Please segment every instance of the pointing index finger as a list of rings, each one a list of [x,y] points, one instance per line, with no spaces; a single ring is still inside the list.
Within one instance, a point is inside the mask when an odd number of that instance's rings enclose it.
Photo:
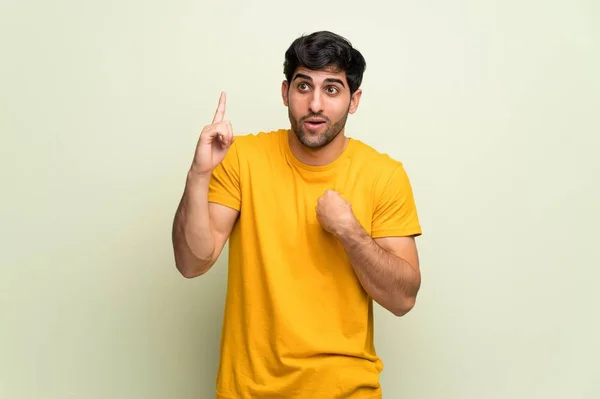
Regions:
[[[215,123],[223,121],[224,119],[226,107],[226,96],[225,92],[221,92],[221,93],[218,106],[214,116],[212,124],[213,123]]]

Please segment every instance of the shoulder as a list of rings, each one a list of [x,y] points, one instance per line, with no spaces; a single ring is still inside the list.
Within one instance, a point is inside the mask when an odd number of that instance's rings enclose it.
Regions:
[[[246,155],[255,153],[256,151],[269,150],[279,147],[283,136],[287,132],[281,128],[280,130],[266,131],[262,131],[260,132],[236,135],[234,139],[234,143],[237,152],[241,155]]]
[[[387,153],[379,150],[357,139],[352,139],[354,148],[352,155],[353,162],[358,170],[360,170],[363,177],[370,179],[376,187],[383,189],[394,176],[405,173],[403,163],[399,160],[394,158]]]
[[[283,130],[275,130],[273,131],[265,131],[254,133],[240,134],[236,134],[233,143],[229,149],[223,163],[228,168],[244,169],[251,165],[255,166],[268,159],[281,151],[282,136],[286,132]]]
[[[352,138],[354,149],[353,154],[356,158],[362,162],[366,162],[375,163],[377,166],[394,169],[395,168],[402,165],[402,163],[385,152],[383,152],[364,142],[360,140]]]

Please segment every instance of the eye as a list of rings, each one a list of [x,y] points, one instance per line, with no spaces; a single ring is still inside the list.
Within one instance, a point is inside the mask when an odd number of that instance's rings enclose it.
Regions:
[[[298,84],[298,88],[301,92],[302,91],[308,90],[309,87],[307,83],[306,83],[303,82]]]
[[[328,86],[327,89],[326,89],[329,94],[336,94],[340,91],[339,90],[336,86]]]

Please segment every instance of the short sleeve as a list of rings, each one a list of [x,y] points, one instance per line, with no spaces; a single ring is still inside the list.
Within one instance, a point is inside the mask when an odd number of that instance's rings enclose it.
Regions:
[[[373,238],[391,236],[417,236],[422,234],[412,189],[410,182],[404,167],[400,164],[395,168],[387,181],[380,190],[379,195],[379,199],[375,206],[372,223],[371,234]]]
[[[208,201],[229,207],[239,211],[241,207],[240,173],[238,148],[235,139],[223,160],[213,171],[209,186]]]

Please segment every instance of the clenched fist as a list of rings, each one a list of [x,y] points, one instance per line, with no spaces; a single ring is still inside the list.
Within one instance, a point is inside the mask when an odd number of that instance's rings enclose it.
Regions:
[[[338,192],[331,190],[327,190],[317,201],[316,210],[317,218],[324,229],[329,232],[338,237],[356,226],[357,221],[352,210],[351,204],[343,198]]]
[[[226,108],[226,94],[222,91],[219,101],[218,106],[211,124],[204,127],[200,135],[191,169],[195,173],[201,175],[210,175],[216,166],[220,164],[234,140],[233,130],[230,122],[224,119]]]

